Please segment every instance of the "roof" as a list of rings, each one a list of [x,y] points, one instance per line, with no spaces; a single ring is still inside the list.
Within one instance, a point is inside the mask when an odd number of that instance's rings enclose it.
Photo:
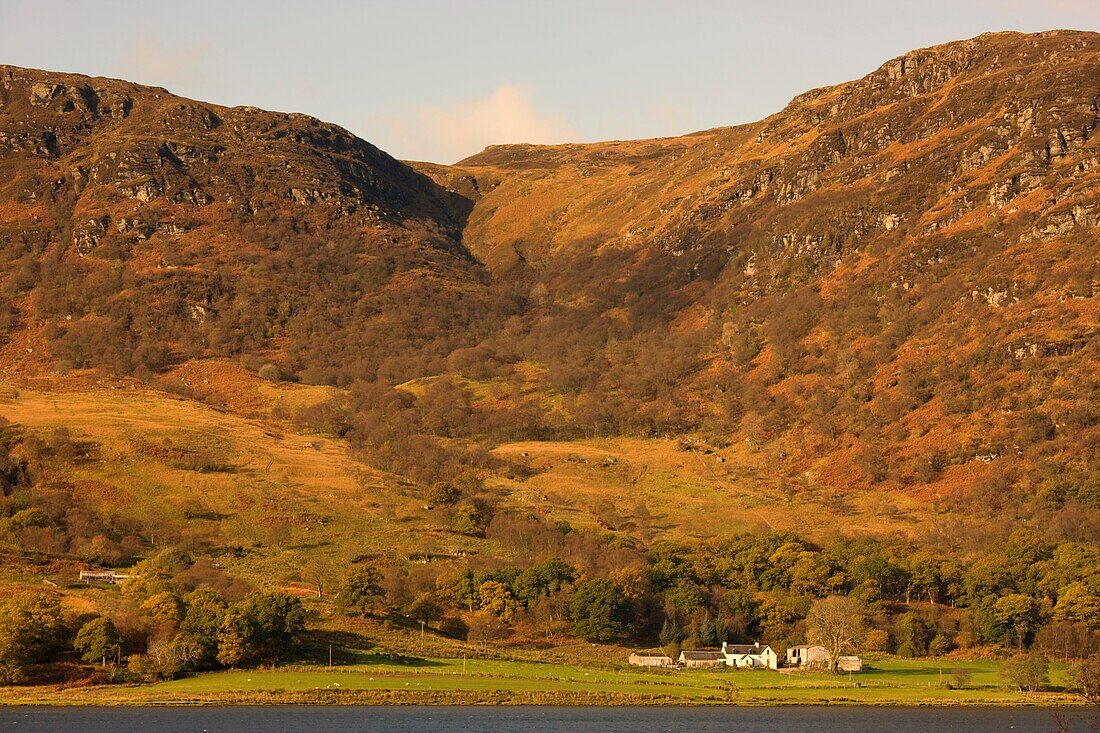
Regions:
[[[726,652],[730,654],[743,655],[757,655],[762,653],[766,650],[770,650],[770,646],[766,645],[756,645],[752,644],[744,645],[737,645],[727,644],[725,648]]]
[[[665,659],[672,660],[668,655],[663,654],[645,653],[633,652],[630,656],[637,658],[646,659]]]
[[[685,660],[720,660],[724,659],[725,655],[722,651],[700,650],[694,651],[682,651],[681,656]]]

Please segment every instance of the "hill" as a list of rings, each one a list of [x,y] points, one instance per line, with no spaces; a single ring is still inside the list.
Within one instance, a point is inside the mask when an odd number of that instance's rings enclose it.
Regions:
[[[1055,32],[1033,35],[1002,33],[908,53],[859,80],[802,94],[766,121],[668,139],[565,146],[497,146],[458,164],[480,192],[464,232],[464,244],[499,277],[527,284],[527,306],[515,325],[484,344],[545,366],[544,384],[578,400],[569,418],[593,431],[659,433],[700,429],[761,444],[811,486],[903,485],[933,497],[966,497],[979,507],[1011,513],[1037,497],[1057,508],[1067,500],[1094,504],[1096,480],[1097,214],[1098,35],[1091,33]]]
[[[461,618],[483,642],[561,633],[573,587],[610,580],[623,605],[608,633],[654,643],[667,621],[707,641],[712,614],[729,636],[798,642],[813,599],[836,593],[858,596],[892,651],[1033,642],[1050,621],[1094,625],[1089,599],[1100,598],[1094,547],[1100,539],[1099,372],[1100,34],[1063,31],[1038,34],[999,33],[909,53],[854,81],[805,93],[765,121],[671,138],[555,146],[497,145],[454,166],[400,162],[341,128],[304,116],[211,105],[123,81],[0,66],[0,382],[7,394],[0,403],[0,529],[5,583],[69,582],[83,565],[140,566],[160,584],[114,591],[64,586],[70,614],[107,609],[128,623],[133,648],[147,648],[159,631],[138,612],[147,597],[211,586],[230,601],[251,585],[303,596],[326,629],[354,627],[323,593],[350,568],[375,567],[394,623]]]
[[[477,336],[488,297],[483,269],[458,242],[466,205],[405,165],[340,128],[303,115],[271,113],[252,108],[223,108],[176,97],[163,90],[117,81],[0,66],[0,167],[6,325],[24,328],[5,363],[26,361],[26,348],[49,348],[43,362],[74,368],[97,366],[122,374],[157,372],[172,363],[213,355],[266,353],[297,374],[322,383],[374,377],[380,364],[393,359],[395,371],[418,370],[404,362],[430,360]]]

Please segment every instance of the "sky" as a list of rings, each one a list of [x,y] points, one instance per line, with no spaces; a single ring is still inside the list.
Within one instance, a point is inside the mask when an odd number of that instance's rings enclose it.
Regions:
[[[576,142],[665,136],[757,120],[780,109],[804,90],[858,78],[905,51],[998,30],[1100,29],[1100,0],[775,0],[754,2],[698,0],[544,0],[414,0],[312,1],[0,0],[0,63],[110,77],[165,87],[175,94],[216,103],[305,113],[340,125],[402,159],[452,163],[491,144]]]

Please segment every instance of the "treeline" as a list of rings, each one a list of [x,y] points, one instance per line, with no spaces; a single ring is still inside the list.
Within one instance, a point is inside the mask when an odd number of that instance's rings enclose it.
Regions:
[[[1100,553],[1079,543],[1049,543],[1028,530],[1017,530],[985,554],[948,557],[903,542],[839,539],[826,545],[813,544],[788,531],[739,535],[691,544],[663,543],[641,547],[621,535],[574,531],[565,523],[547,524],[536,516],[501,513],[485,525],[484,536],[525,560],[517,562],[480,558],[457,563],[356,562],[338,579],[324,579],[337,590],[310,602],[352,618],[368,616],[410,621],[479,646],[570,638],[643,646],[662,646],[671,653],[730,642],[764,641],[778,650],[824,636],[822,624],[846,623],[847,641],[835,652],[888,653],[911,657],[998,652],[1069,661],[1100,653]],[[281,591],[257,591],[223,573],[213,561],[168,550],[139,562],[121,588],[122,602],[106,614],[62,615],[56,592],[30,591],[13,594],[0,609],[0,668],[9,682],[23,679],[37,664],[82,658],[88,665],[127,661],[125,673],[156,680],[205,669],[274,663],[291,655],[306,629],[307,611],[300,600]],[[1039,668],[1020,661],[1021,672]]]
[[[232,581],[206,561],[195,562],[179,552],[165,551],[136,565],[131,579],[123,583],[121,609],[108,614],[89,613],[63,614],[60,593],[28,590],[14,593],[0,603],[0,683],[16,683],[51,677],[48,668],[43,674],[42,665],[81,662],[100,667],[105,680],[136,678],[144,680],[170,679],[184,673],[218,668],[273,664],[292,652],[304,634],[307,614],[300,599],[280,591],[249,591],[240,581]]]
[[[574,634],[593,641],[711,646],[723,641],[764,640],[781,649],[806,641],[808,611],[820,599],[840,596],[854,600],[867,620],[860,650],[915,657],[990,647],[1021,650],[1035,648],[1059,658],[1086,656],[1100,649],[1100,552],[1079,543],[1050,544],[1027,530],[1018,530],[986,554],[948,558],[911,544],[868,540],[839,540],[821,547],[788,532],[743,535],[691,545],[661,543],[649,548],[546,524],[532,516],[500,515],[489,524],[486,536],[539,561],[529,565],[468,568],[457,572],[424,568],[397,576],[387,588],[385,573],[367,569],[351,574],[348,583],[363,582],[369,591],[348,591],[347,597],[370,598],[369,603],[345,603],[345,608],[404,614],[454,630],[464,623],[478,640],[537,635]]]

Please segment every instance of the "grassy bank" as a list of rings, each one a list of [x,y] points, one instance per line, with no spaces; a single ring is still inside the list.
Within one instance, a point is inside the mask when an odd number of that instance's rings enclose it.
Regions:
[[[997,661],[932,661],[880,660],[858,675],[780,674],[769,671],[679,671],[611,670],[565,664],[443,658],[325,668],[301,667],[209,673],[153,685],[58,689],[41,687],[0,689],[0,701],[6,704],[104,705],[193,704],[594,704],[617,705],[660,704],[723,704],[768,705],[797,704],[1038,706],[1077,704],[1076,697],[1062,692],[1019,693],[1004,686]],[[950,689],[947,684],[957,669],[966,669],[970,676],[965,689]],[[1052,671],[1052,687],[1061,688],[1065,668],[1057,665]]]

